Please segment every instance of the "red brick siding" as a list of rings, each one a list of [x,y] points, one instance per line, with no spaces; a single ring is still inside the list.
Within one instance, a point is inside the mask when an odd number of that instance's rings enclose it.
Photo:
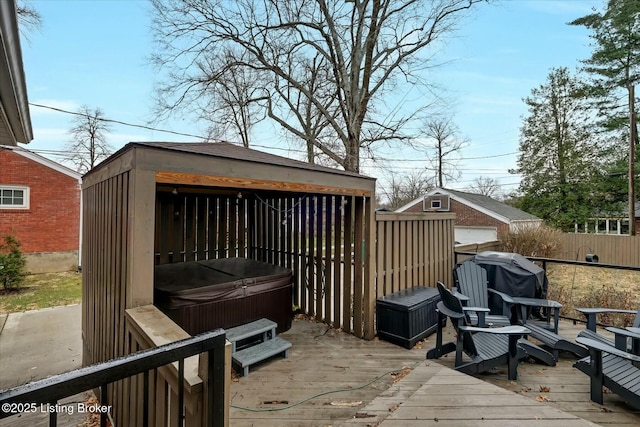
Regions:
[[[481,212],[459,202],[454,200],[450,200],[450,211],[456,214],[456,218],[454,224],[456,226],[496,227],[499,233],[509,231],[509,225]],[[423,208],[422,203],[419,203],[406,210],[406,212],[422,212]]]
[[[0,184],[26,186],[30,188],[30,209],[0,209],[0,236],[13,235],[20,241],[22,251],[26,253],[41,252],[57,252],[79,250],[80,187],[79,182],[74,178],[8,150],[0,150]]]

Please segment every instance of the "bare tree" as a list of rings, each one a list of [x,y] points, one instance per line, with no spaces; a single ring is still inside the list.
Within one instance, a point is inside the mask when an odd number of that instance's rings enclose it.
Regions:
[[[471,186],[471,192],[494,198],[500,198],[500,183],[496,179],[489,177],[485,177],[481,176],[476,178]]]
[[[106,134],[111,130],[108,124],[105,120],[103,111],[99,108],[93,109],[83,104],[80,108],[74,119],[74,126],[69,130],[72,140],[65,149],[71,154],[65,159],[75,164],[77,172],[85,173],[94,168],[99,162],[103,160],[111,154],[112,150],[106,139]]]
[[[458,128],[451,118],[436,117],[427,120],[421,135],[428,140],[426,144],[435,155],[432,162],[435,173],[437,187],[444,187],[445,180],[457,180],[461,174],[458,168],[459,159],[458,154],[469,143],[468,139],[460,137]]]
[[[27,0],[23,0],[17,3],[16,9],[20,30],[23,36],[28,39],[28,34],[36,30],[40,30],[42,27],[42,16]]]
[[[339,116],[337,111],[331,78],[331,71],[330,64],[322,57],[317,55],[313,58],[299,58],[300,62],[290,62],[289,71],[293,74],[295,68],[300,67],[305,71],[301,80],[306,92],[290,88],[285,82],[280,80],[274,87],[271,94],[266,98],[268,109],[268,115],[294,138],[304,141],[308,162],[314,164],[318,162],[318,157],[322,156],[329,160],[329,164],[339,164],[339,160],[332,155],[336,150],[336,145],[330,130],[330,124],[323,112],[331,113],[334,120],[339,120]],[[318,109],[312,99],[308,98],[307,93],[313,94],[316,99],[323,101],[323,110]],[[317,145],[328,148],[328,150],[318,150]]]
[[[381,188],[383,194],[387,200],[389,209],[395,210],[412,201],[420,197],[433,188],[432,182],[427,178],[424,170],[420,170],[405,174],[390,173],[389,182]]]
[[[209,122],[208,136],[213,139],[233,140],[237,136],[244,147],[249,148],[252,128],[266,117],[264,112],[256,100],[262,96],[263,91],[260,86],[260,76],[252,69],[240,66],[228,67],[226,72],[210,82],[207,87],[206,96],[193,101],[200,106],[200,117]],[[230,64],[234,62],[234,56],[230,51],[222,59]]]
[[[220,0],[152,0],[154,8],[154,30],[158,47],[154,62],[169,74],[164,87],[172,87],[176,99],[165,103],[172,108],[179,107],[189,92],[201,92],[208,84],[226,71],[225,64],[218,64],[213,70],[207,66],[208,60],[231,48],[243,57],[234,63],[271,76],[265,89],[268,97],[289,94],[302,95],[322,117],[332,134],[331,145],[310,137],[316,149],[349,171],[359,172],[363,129],[377,124],[392,130],[391,135],[398,133],[398,125],[402,120],[392,123],[372,117],[371,105],[400,79],[411,81],[423,69],[434,64],[426,48],[453,30],[461,15],[481,0],[237,0],[232,2]],[[318,96],[308,84],[308,76],[305,67],[291,67],[297,63],[308,63],[313,58],[321,59],[329,67],[332,101],[328,109],[325,90]],[[283,110],[278,115],[286,118],[285,108],[292,111],[297,102],[288,102],[285,96],[274,104]]]

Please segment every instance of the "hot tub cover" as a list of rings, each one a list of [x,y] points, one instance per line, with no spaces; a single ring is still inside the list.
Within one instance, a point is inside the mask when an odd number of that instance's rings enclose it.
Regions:
[[[260,261],[241,258],[227,258],[221,259],[185,262],[161,265],[155,267],[155,302],[160,306],[171,309],[196,305],[201,303],[249,297],[267,291],[292,285],[292,271],[286,268]]]

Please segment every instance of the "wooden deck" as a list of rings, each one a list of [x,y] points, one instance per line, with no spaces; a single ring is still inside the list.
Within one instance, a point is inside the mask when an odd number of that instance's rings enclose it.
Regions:
[[[635,411],[615,395],[605,394],[605,406],[590,402],[588,377],[572,367],[573,359],[563,357],[555,368],[527,362],[519,367],[520,379],[516,382],[507,381],[506,369],[473,378],[453,370],[453,356],[444,357],[438,361],[425,360],[425,351],[433,346],[434,336],[410,350],[379,340],[367,341],[330,329],[320,323],[302,320],[294,322],[292,329],[281,336],[293,343],[288,359],[274,358],[252,369],[248,376],[236,379],[231,386],[230,424],[234,426],[335,426],[356,424],[365,426],[458,425],[537,425],[570,427],[579,425],[640,426],[640,412]],[[581,327],[563,321],[560,334],[574,338]]]

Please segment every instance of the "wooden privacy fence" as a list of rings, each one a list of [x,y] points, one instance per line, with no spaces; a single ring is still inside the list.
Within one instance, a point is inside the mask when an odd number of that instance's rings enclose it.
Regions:
[[[452,285],[452,272],[454,265],[454,224],[455,214],[439,213],[389,213],[377,212],[376,217],[376,262],[377,266],[376,295],[381,296],[416,286],[425,286],[434,287],[437,281]]]
[[[563,245],[562,254],[559,258],[582,261],[587,253],[597,254],[601,263],[608,264],[622,265],[640,267],[640,236],[616,235],[592,234],[583,234],[565,233],[563,236]]]

